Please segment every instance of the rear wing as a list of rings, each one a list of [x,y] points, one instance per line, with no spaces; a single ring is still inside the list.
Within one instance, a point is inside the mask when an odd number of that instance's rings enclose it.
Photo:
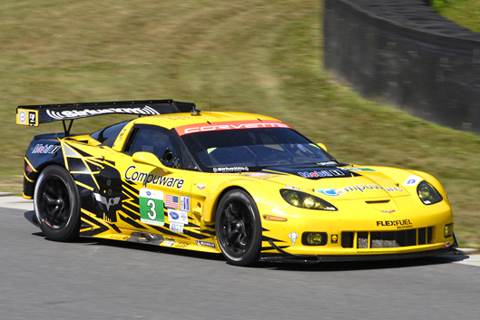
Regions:
[[[20,125],[33,126],[37,126],[43,123],[47,123],[55,121],[63,121],[63,125],[67,136],[68,136],[74,120],[89,117],[108,114],[133,114],[143,116],[195,111],[195,104],[188,102],[180,102],[172,100],[148,100],[146,101],[133,101],[101,102],[78,103],[64,104],[32,105],[18,106],[16,110],[16,123]],[[65,123],[66,119],[71,121],[68,130]]]

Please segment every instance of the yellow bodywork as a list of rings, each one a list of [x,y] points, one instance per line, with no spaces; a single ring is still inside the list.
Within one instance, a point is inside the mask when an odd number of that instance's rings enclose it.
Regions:
[[[77,136],[60,139],[66,168],[75,177],[78,188],[85,193],[104,190],[97,198],[114,203],[108,196],[108,187],[99,186],[97,175],[108,165],[120,173],[122,184],[121,209],[117,210],[114,218],[82,208],[82,226],[80,232],[82,236],[128,241],[135,241],[192,250],[221,253],[215,234],[215,214],[218,202],[226,191],[235,188],[244,189],[254,199],[260,214],[263,233],[262,254],[281,254],[277,248],[284,250],[283,254],[321,256],[361,256],[411,253],[441,249],[453,245],[454,239],[451,234],[445,237],[445,227],[454,221],[446,193],[436,178],[422,172],[385,167],[345,165],[341,168],[358,173],[352,177],[311,180],[300,176],[273,171],[230,173],[211,173],[165,167],[149,158],[148,154],[140,154],[134,159],[122,151],[132,127],[137,124],[158,125],[168,129],[208,122],[212,124],[243,120],[276,120],[265,116],[240,113],[212,113],[204,112],[199,116],[187,114],[163,115],[137,118],[125,126],[111,147],[101,146],[99,142],[88,136]],[[189,197],[188,222],[181,232],[175,232],[168,228],[169,219],[166,208],[163,212],[165,223],[162,227],[141,222],[139,211],[139,194],[142,189],[155,190],[178,197]],[[280,190],[290,188],[311,194],[327,201],[336,207],[337,211],[303,209],[292,206],[281,197]],[[443,201],[430,205],[423,204],[417,194],[417,184],[409,185],[406,181],[412,176],[428,181],[443,196]],[[376,243],[382,243],[382,233],[394,232],[409,238],[405,246],[381,246],[375,249]],[[302,241],[302,235],[306,232],[322,233],[322,245],[305,245]],[[68,166],[72,159],[83,162],[89,172],[77,172]],[[84,181],[95,181],[94,186]],[[162,186],[158,181],[166,181]]]

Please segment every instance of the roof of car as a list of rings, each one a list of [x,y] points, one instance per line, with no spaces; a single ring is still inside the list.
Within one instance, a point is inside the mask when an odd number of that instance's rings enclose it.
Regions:
[[[267,116],[249,113],[235,112],[201,112],[197,115],[193,115],[189,113],[185,113],[167,114],[154,116],[142,117],[134,120],[135,124],[148,124],[161,126],[170,129],[188,125],[201,124],[206,124],[245,121],[264,121],[269,120],[278,121],[277,119]]]

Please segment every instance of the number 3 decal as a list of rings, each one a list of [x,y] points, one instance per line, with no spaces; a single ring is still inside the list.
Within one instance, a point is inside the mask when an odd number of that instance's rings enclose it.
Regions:
[[[160,226],[164,226],[164,215],[163,192],[159,191],[142,188],[139,194],[140,216],[142,222],[148,224]]]
[[[147,206],[151,209],[146,213],[148,213],[148,217],[152,220],[154,220],[156,219],[155,202],[153,199],[148,199],[147,204]]]

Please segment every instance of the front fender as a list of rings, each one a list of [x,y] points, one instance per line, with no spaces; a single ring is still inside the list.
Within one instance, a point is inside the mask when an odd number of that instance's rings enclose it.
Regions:
[[[195,182],[192,191],[198,197],[202,195],[205,200],[203,210],[203,220],[207,222],[211,222],[215,221],[215,215],[218,203],[223,195],[229,190],[236,188],[243,189],[252,197],[259,207],[264,204],[270,204],[278,202],[281,199],[280,194],[277,190],[276,184],[280,190],[281,185],[280,183],[258,179],[253,179],[249,177],[245,177],[240,175],[233,175],[228,178],[219,173],[218,176],[209,177],[208,181],[202,180],[209,183],[202,184]],[[201,181],[196,177],[195,181]],[[195,191],[195,186],[202,186],[199,188],[197,187]],[[204,186],[205,186],[204,190],[199,190]]]

